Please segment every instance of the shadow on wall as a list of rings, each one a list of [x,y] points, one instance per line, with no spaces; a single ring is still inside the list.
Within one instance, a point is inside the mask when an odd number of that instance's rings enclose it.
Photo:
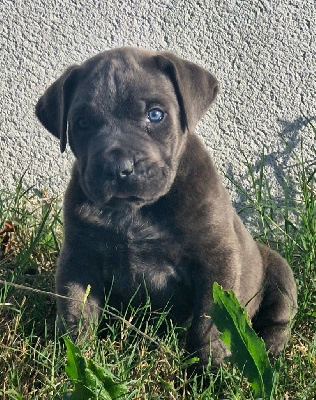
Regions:
[[[314,135],[312,128],[308,126],[310,122],[316,121],[316,116],[306,118],[302,116],[294,121],[288,121],[279,119],[278,122],[281,126],[280,137],[280,142],[284,144],[279,150],[268,153],[264,153],[263,165],[263,169],[270,168],[269,177],[272,177],[277,185],[281,189],[280,193],[287,193],[287,205],[291,206],[299,192],[296,178],[299,165],[299,160],[293,156],[292,149],[300,159],[301,155],[301,142],[304,147],[304,135],[309,134]],[[246,207],[250,204],[248,194],[251,199],[255,199],[255,192],[254,187],[250,187],[250,192],[242,193],[238,188],[239,182],[250,182],[250,178],[248,170],[244,175],[236,177],[231,166],[227,169],[226,176],[232,184],[237,190],[236,196],[232,203],[241,217],[247,221],[250,217],[251,207]],[[265,178],[263,173],[262,200],[267,199],[271,196],[272,201],[276,206],[284,204],[285,198],[270,193],[270,184]],[[254,175],[256,188],[260,188],[260,171],[262,167],[262,161],[260,158],[250,167]],[[315,165],[315,157],[311,159],[304,160],[307,173],[311,172]],[[300,132],[305,128],[305,132]]]

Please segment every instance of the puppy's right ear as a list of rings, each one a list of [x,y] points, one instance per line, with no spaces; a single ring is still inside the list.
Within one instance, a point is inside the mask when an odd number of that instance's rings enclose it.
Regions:
[[[73,92],[76,86],[77,80],[78,66],[75,65],[68,68],[61,77],[50,86],[41,97],[37,103],[35,112],[37,117],[44,127],[55,136],[60,139],[60,148],[61,152],[65,151],[67,140],[67,116]]]

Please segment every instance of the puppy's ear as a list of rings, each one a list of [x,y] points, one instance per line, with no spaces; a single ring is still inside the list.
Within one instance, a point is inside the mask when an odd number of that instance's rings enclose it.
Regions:
[[[178,99],[181,111],[181,121],[183,128],[187,127],[191,133],[193,132],[196,124],[206,112],[215,99],[219,89],[218,81],[214,76],[205,69],[194,63],[182,59],[171,53],[163,50],[156,58],[156,62],[159,68],[163,70],[170,78],[174,85]]]
[[[63,75],[48,88],[38,101],[35,112],[37,117],[46,129],[55,136],[60,139],[60,147],[61,153],[65,151],[67,140],[67,115],[72,95],[74,91],[77,81],[76,77],[78,69],[78,66],[71,66],[65,71]]]

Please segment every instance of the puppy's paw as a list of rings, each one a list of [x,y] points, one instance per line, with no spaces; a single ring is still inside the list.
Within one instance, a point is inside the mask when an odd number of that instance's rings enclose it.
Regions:
[[[218,339],[213,340],[211,341],[210,350],[210,357],[211,365],[214,366],[218,366],[224,363],[225,362],[225,358],[230,356],[231,354],[224,342],[218,338]]]
[[[225,361],[225,357],[227,357],[231,354],[228,349],[226,345],[218,338],[217,338],[208,343],[202,346],[195,350],[191,348],[190,352],[194,357],[198,357],[199,359],[198,363],[192,366],[191,370],[196,372],[203,371],[205,367],[210,366],[210,365],[216,367],[224,363]]]

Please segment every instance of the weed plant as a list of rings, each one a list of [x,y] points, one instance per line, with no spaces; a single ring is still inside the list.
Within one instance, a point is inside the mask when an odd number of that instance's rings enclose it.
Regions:
[[[49,199],[42,193],[37,193],[31,188],[23,190],[23,176],[17,181],[15,193],[0,191],[0,231],[7,220],[13,226],[14,232],[1,232],[0,287],[0,399],[61,399],[71,392],[73,383],[66,373],[66,350],[56,331],[55,321],[54,276],[55,266],[62,238],[62,224],[60,199]],[[159,314],[151,312],[149,298],[147,303],[135,310],[131,309],[128,318],[107,307],[104,311],[102,326],[106,333],[105,338],[99,339],[97,335],[80,343],[80,351],[85,358],[111,373],[117,384],[121,384],[127,391],[119,398],[130,399],[254,399],[253,392],[249,384],[237,367],[229,363],[215,370],[208,369],[202,376],[190,376],[186,369],[193,361],[183,349],[185,328],[175,327],[169,319],[167,310]],[[267,243],[282,254],[293,268],[298,290],[299,311],[293,322],[292,335],[290,342],[278,360],[279,369],[275,399],[311,400],[316,398],[316,335],[315,331],[316,303],[316,280],[315,259],[316,237],[315,214],[316,208],[315,161],[307,164],[296,151],[289,148],[296,166],[296,187],[298,195],[293,198],[285,187],[282,205],[272,198],[264,167],[264,154],[262,154],[261,167],[258,173],[246,162],[253,187],[251,193],[244,191],[240,184],[233,182],[244,198],[243,208],[239,210],[242,217],[245,212],[252,214],[255,228],[253,233],[257,240]],[[312,135],[316,135],[315,127],[311,126]],[[163,324],[164,334],[160,329]]]

